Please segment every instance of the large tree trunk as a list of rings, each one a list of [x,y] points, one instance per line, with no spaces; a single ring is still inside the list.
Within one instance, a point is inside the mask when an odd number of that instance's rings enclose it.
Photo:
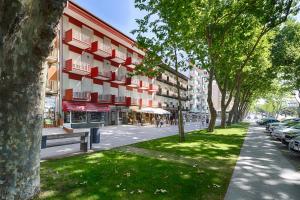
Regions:
[[[43,63],[44,58],[49,54],[49,47],[55,35],[54,30],[62,13],[65,1],[56,0],[40,1],[41,0],[21,1],[13,0],[11,1],[0,1],[0,105],[0,199],[7,199],[11,200],[18,199],[29,199],[36,195],[40,189],[40,178],[39,174],[40,164],[40,142],[42,129],[43,111],[47,65]]]
[[[210,112],[210,117],[208,129],[209,132],[213,132],[214,131],[217,115],[217,113],[214,107],[212,99],[212,85],[214,73],[213,68],[212,71],[211,69],[209,73],[208,86],[208,91],[207,100]]]
[[[179,142],[183,142],[185,141],[184,128],[183,119],[182,108],[182,104],[180,90],[180,84],[178,74],[179,73],[178,70],[177,53],[177,50],[175,48],[175,61],[176,79],[177,96],[178,104],[178,120],[179,138]]]

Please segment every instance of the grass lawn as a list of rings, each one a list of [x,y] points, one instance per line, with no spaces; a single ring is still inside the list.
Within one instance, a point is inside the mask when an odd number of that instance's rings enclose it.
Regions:
[[[233,127],[226,129],[218,129],[213,133],[208,133],[205,131],[195,131],[187,134],[185,143],[177,144],[178,136],[173,136],[136,144],[132,146],[173,154],[195,160],[203,164],[194,166],[147,157],[128,153],[120,152],[117,149],[113,150],[49,161],[41,163],[41,174],[42,192],[39,199],[82,199],[86,200],[99,199],[152,199],[168,199],[172,200],[193,199],[223,199],[238,155],[247,129],[247,123],[242,125]]]

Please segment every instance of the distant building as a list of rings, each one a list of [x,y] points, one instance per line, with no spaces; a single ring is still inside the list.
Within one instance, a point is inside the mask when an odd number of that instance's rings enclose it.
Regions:
[[[158,87],[158,91],[156,94],[156,100],[161,103],[161,107],[166,110],[170,112],[173,117],[177,118],[178,106],[178,101],[176,76],[178,74],[180,86],[180,94],[182,105],[182,110],[186,112],[188,109],[187,103],[188,101],[188,77],[179,72],[178,73],[172,68],[166,68],[166,70],[160,75],[156,78],[156,82],[155,82]]]
[[[188,104],[190,113],[193,119],[194,118],[195,118],[208,115],[209,111],[207,102],[208,84],[207,77],[208,79],[208,73],[206,70],[199,68],[195,67],[190,71],[189,84],[189,90],[188,92],[189,100]]]

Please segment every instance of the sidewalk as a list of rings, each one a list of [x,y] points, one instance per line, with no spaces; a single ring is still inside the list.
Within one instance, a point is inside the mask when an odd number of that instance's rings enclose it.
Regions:
[[[248,133],[247,137],[246,137],[238,160],[226,195],[224,200],[259,200],[263,199],[282,200],[293,200],[300,199],[300,174],[288,160],[282,154],[276,146],[264,132],[264,127],[259,127],[251,126]]]
[[[157,128],[153,126],[141,126],[143,127],[132,125],[120,125],[118,126],[110,126],[104,127],[100,129],[100,144],[93,144],[93,150],[105,150],[110,149],[116,147],[127,145],[135,143],[154,139],[178,134],[178,126],[169,126],[165,127]],[[70,145],[66,145],[57,147],[53,147],[41,150],[41,159],[45,159],[55,157],[59,157],[64,155],[75,154],[81,151],[79,149],[79,144],[74,144]],[[196,130],[200,129],[201,122],[195,122],[193,123],[187,123],[185,126],[185,132]],[[62,129],[53,129],[52,132],[49,128],[43,131],[43,135],[55,134],[59,133],[63,133]],[[75,131],[86,131],[89,129],[79,129]]]

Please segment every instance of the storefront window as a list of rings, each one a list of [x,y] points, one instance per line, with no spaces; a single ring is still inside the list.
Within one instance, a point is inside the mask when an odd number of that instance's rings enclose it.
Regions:
[[[104,113],[98,112],[90,112],[89,118],[89,122],[99,122],[104,121]]]
[[[70,123],[70,112],[64,112],[64,123]]]
[[[44,124],[46,127],[53,126],[55,123],[55,109],[56,103],[55,105],[56,100],[55,97],[51,96],[46,96],[45,99],[44,116]]]
[[[86,119],[87,113],[85,112],[72,112],[72,123],[86,123]]]

